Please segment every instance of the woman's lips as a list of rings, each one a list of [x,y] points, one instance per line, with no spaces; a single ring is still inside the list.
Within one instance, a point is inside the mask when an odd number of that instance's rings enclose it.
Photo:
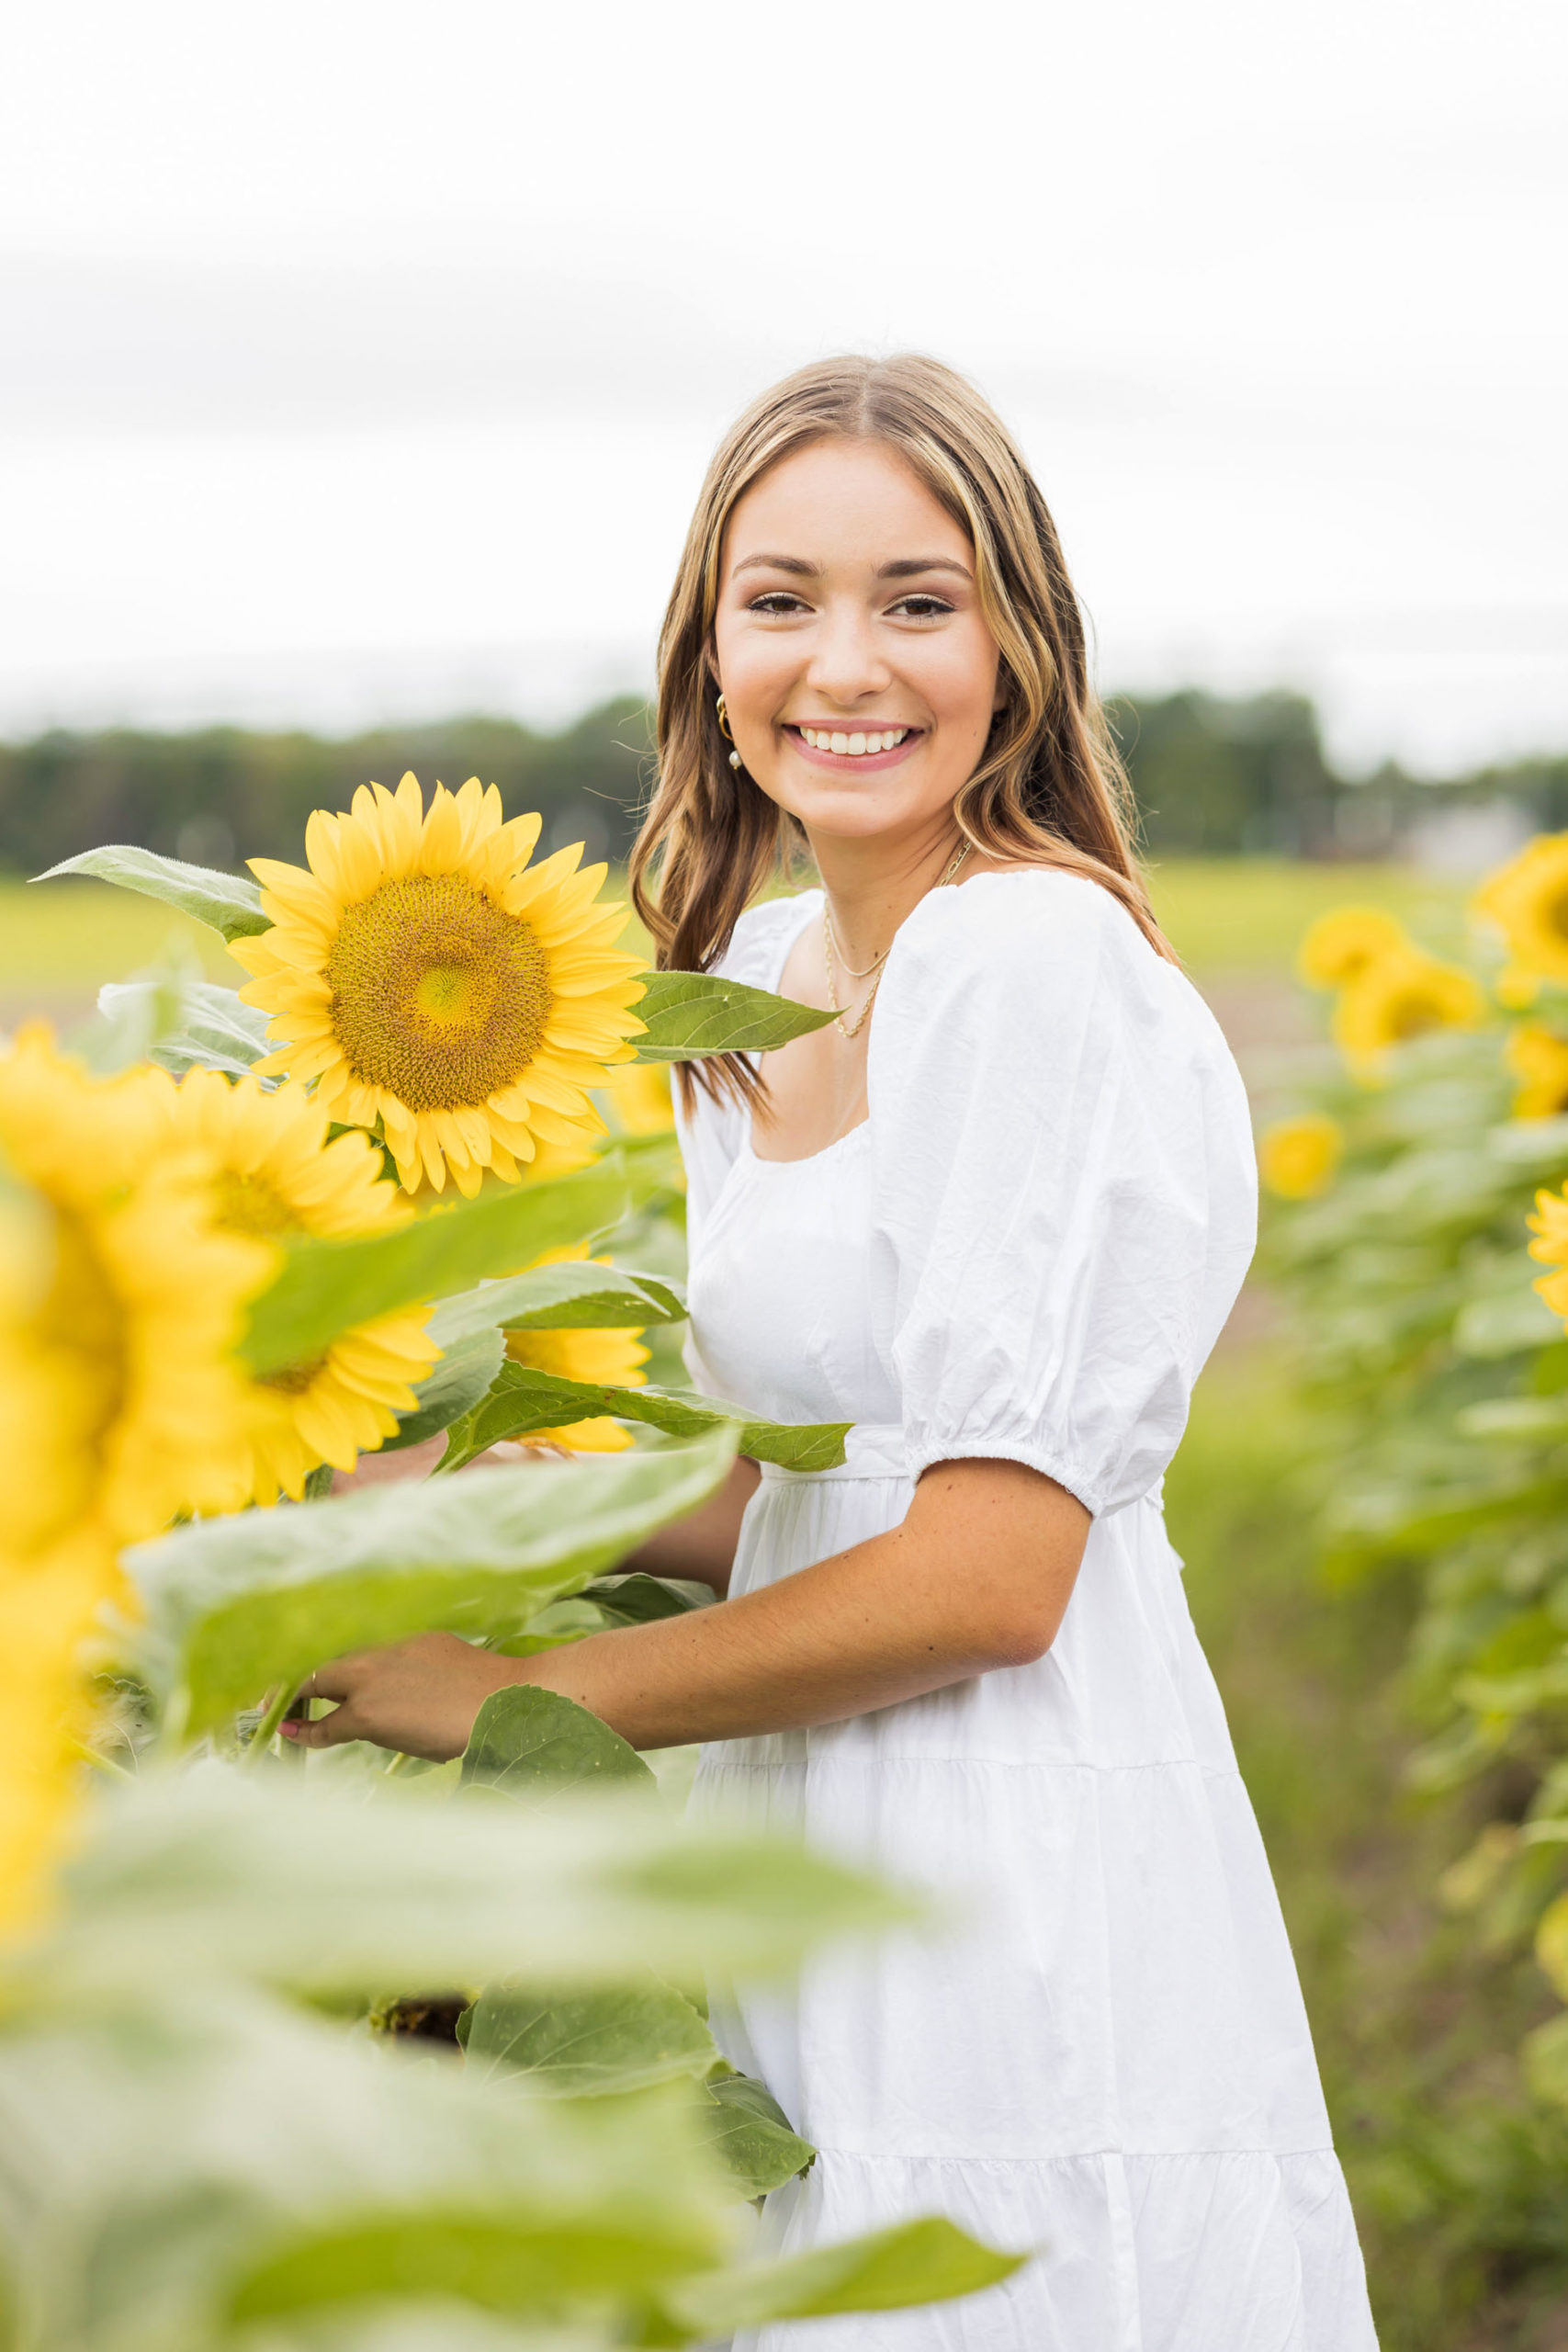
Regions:
[[[906,759],[924,739],[924,729],[908,729],[899,741],[886,751],[837,753],[808,743],[799,725],[788,724],[783,729],[799,756],[807,763],[839,773],[881,773]],[[847,735],[897,731],[886,729],[846,729],[840,731]],[[813,733],[826,732],[814,728]]]

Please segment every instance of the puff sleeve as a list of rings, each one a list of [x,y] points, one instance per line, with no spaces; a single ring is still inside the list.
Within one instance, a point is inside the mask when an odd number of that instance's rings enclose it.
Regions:
[[[989,875],[931,895],[906,922],[889,959],[873,1026],[869,1077],[874,1204],[872,1245],[876,1345],[899,1395],[909,1476],[943,1458],[1016,1459],[1057,1480],[1098,1516],[1155,1489],[1184,1429],[1190,1391],[1239,1289],[1256,1237],[1256,1171],[1245,1091],[1216,1023],[1185,977],[1156,955],[1121,906],[1099,885],[1056,872]]]

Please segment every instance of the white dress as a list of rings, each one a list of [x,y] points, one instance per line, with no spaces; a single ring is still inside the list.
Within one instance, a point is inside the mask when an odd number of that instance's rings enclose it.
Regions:
[[[1058,1480],[1094,1514],[1077,1585],[1048,1655],[847,1722],[704,1748],[693,1804],[744,1804],[821,1846],[937,1893],[948,1924],[824,1955],[789,1993],[750,1987],[714,2014],[726,2054],[764,2082],[820,2154],[810,2174],[768,2200],[774,2242],[786,2252],[934,2211],[998,2245],[1044,2251],[1004,2287],[925,2310],[775,2325],[734,2339],[739,2352],[1365,2352],[1375,2345],[1359,2252],[1274,1886],[1165,1528],[1159,1490],[1196,1376],[1232,1306],[1253,1248],[1256,1182],[1247,1102],[1228,1049],[1201,997],[1097,885],[1035,869],[981,876],[927,896],[897,933],[870,1026],[869,1120],[813,1158],[778,1164],[754,1156],[742,1115],[703,1101],[687,1125],[693,1374],[709,1391],[784,1420],[853,1419],[845,1467],[807,1476],[767,1468],[745,1520],[731,1590],[742,1595],[897,1524],[927,1464],[961,1456],[1015,1460]],[[723,971],[771,989],[819,893],[759,906],[741,920]]]

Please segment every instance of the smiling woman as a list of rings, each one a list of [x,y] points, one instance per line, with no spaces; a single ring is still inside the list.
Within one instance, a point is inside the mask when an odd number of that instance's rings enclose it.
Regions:
[[[1085,659],[1083,627],[1044,503],[999,423],[970,387],[930,360],[843,361],[806,371],[763,397],[721,448],[702,494],[662,639],[660,785],[637,855],[637,889],[663,959],[807,1000],[840,1017],[691,1090],[685,1106],[693,1378],[770,1419],[853,1423],[838,1469],[737,1473],[728,1523],[661,1538],[659,1570],[713,1581],[724,1603],[523,1660],[481,1655],[448,1634],[341,1662],[315,1685],[340,1711],[293,1735],[310,1746],[367,1736],[435,1758],[460,1750],[487,1692],[523,1680],[566,1694],[642,1748],[701,1741],[696,1809],[746,1808],[932,1892],[946,1930],[820,1961],[794,2001],[766,1984],[715,1992],[714,2030],[736,2067],[761,2079],[819,2152],[810,2175],[769,2199],[769,2224],[790,2251],[932,2208],[1042,2260],[964,2307],[741,2332],[742,2352],[1361,2352],[1373,2344],[1358,2247],[1276,1898],[1164,1526],[1159,1492],[1196,1380],[1252,1252],[1256,1180],[1247,1099],[1222,1035],[1154,926]],[[823,888],[767,899],[780,831],[810,848]]]

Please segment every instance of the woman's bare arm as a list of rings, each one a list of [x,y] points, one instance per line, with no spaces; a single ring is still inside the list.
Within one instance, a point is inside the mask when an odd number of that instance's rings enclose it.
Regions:
[[[754,1461],[737,1459],[724,1485],[694,1512],[657,1532],[620,1566],[620,1573],[639,1570],[657,1577],[683,1579],[709,1585],[721,1599],[728,1590],[744,1510],[759,1485],[760,1472]]]
[[[323,1747],[356,1737],[439,1760],[461,1752],[483,1699],[507,1685],[527,1683],[558,1691],[588,1708],[640,1749],[754,1735],[846,1719],[991,1669],[1028,1663],[1050,1648],[1073,1589],[1091,1521],[1077,1500],[1043,1475],[1012,1463],[976,1460],[937,1464],[921,1479],[899,1527],[722,1606],[604,1634],[526,1660],[497,1657],[442,1633],[351,1656],[321,1669],[308,1689],[340,1704],[320,1723],[284,1727],[300,1745]]]

